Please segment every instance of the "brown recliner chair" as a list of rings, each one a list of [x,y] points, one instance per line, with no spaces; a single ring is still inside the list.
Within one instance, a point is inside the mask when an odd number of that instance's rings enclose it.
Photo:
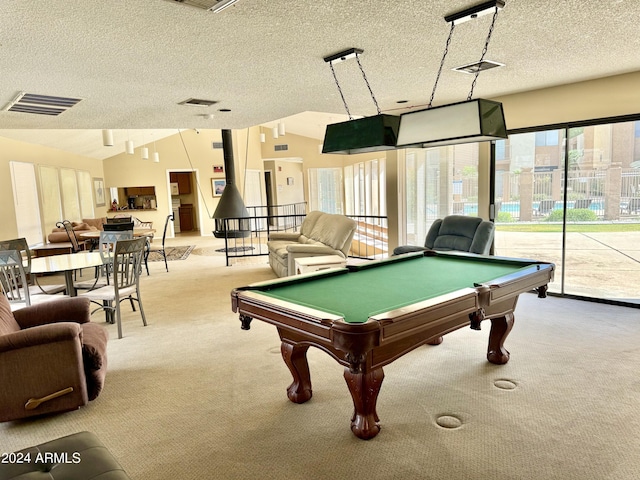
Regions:
[[[79,408],[97,397],[102,390],[107,368],[107,331],[100,325],[90,322],[90,301],[85,298],[70,298],[26,307],[12,312],[9,303],[4,295],[0,295],[0,386],[0,421],[7,421],[54,412],[68,411]]]

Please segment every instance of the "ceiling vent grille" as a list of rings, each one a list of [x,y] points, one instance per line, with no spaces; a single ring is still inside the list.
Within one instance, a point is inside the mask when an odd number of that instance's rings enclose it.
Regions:
[[[6,111],[44,115],[55,116],[59,115],[75,105],[83,99],[65,97],[51,96],[21,92],[16,98],[5,107]]]
[[[206,10],[211,10],[218,2],[218,0],[169,0],[176,3],[180,3],[194,7]]]
[[[219,102],[212,100],[194,98],[190,98],[178,103],[180,104],[178,105],[184,105],[195,106],[206,107],[211,106]]]
[[[224,147],[223,142],[212,142],[212,148],[215,149],[223,149]]]
[[[274,147],[275,151],[287,151],[288,149],[288,144],[282,144],[280,145],[275,145]]]
[[[175,3],[179,3],[216,13],[220,12],[230,6],[236,3],[239,0],[168,0]]]
[[[485,60],[480,62],[476,62],[454,68],[452,70],[461,72],[469,74],[473,74],[494,68],[504,66],[504,64],[488,60]]]

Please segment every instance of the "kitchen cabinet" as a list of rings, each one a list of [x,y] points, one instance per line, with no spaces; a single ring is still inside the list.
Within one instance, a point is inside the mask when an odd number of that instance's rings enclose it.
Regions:
[[[195,227],[194,223],[193,204],[182,204],[179,208],[180,230],[182,232],[189,231],[193,231]]]
[[[124,190],[127,196],[155,196],[155,187],[151,186],[147,187],[128,187]]]
[[[170,183],[178,183],[178,194],[187,194],[191,193],[191,173],[170,172]]]

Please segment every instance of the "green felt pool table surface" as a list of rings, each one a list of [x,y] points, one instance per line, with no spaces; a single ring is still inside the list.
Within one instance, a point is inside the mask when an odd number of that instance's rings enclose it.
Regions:
[[[291,277],[286,281],[276,281],[262,284],[258,290],[267,296],[341,316],[348,323],[365,323],[369,317],[462,289],[493,281],[535,266],[540,262],[526,260],[491,257],[444,255],[423,256],[419,254],[392,258],[385,261],[375,262],[338,270],[332,274],[307,277]]]

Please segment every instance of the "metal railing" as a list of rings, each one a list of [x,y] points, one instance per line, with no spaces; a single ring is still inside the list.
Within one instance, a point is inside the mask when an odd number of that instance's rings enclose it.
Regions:
[[[356,221],[357,228],[353,238],[349,254],[350,258],[377,259],[388,257],[388,221],[386,216],[350,215],[346,216]]]
[[[593,211],[599,219],[614,221],[637,217],[639,211],[634,206],[640,202],[640,169],[613,169],[609,170],[569,170],[566,180],[567,196],[567,209],[587,209]],[[565,183],[564,172],[558,171],[553,173],[547,172],[533,172],[527,179],[530,195],[529,204],[534,211],[539,211],[541,204],[555,200],[554,209],[563,209],[564,189]],[[501,205],[501,211],[509,213],[516,222],[521,216],[520,206],[523,200],[521,193],[523,189],[522,173],[506,172],[501,177],[496,197],[497,203]],[[541,219],[544,217],[539,215],[535,219]]]
[[[224,251],[226,259],[226,265],[229,266],[231,258],[236,258],[268,255],[267,242],[271,231],[297,231],[306,216],[306,202],[289,204],[270,206],[252,206],[246,207],[250,217],[226,218],[216,220],[222,223],[221,227],[225,244]],[[244,225],[247,232],[244,236],[225,235],[224,232],[232,232],[238,229],[238,225]]]

